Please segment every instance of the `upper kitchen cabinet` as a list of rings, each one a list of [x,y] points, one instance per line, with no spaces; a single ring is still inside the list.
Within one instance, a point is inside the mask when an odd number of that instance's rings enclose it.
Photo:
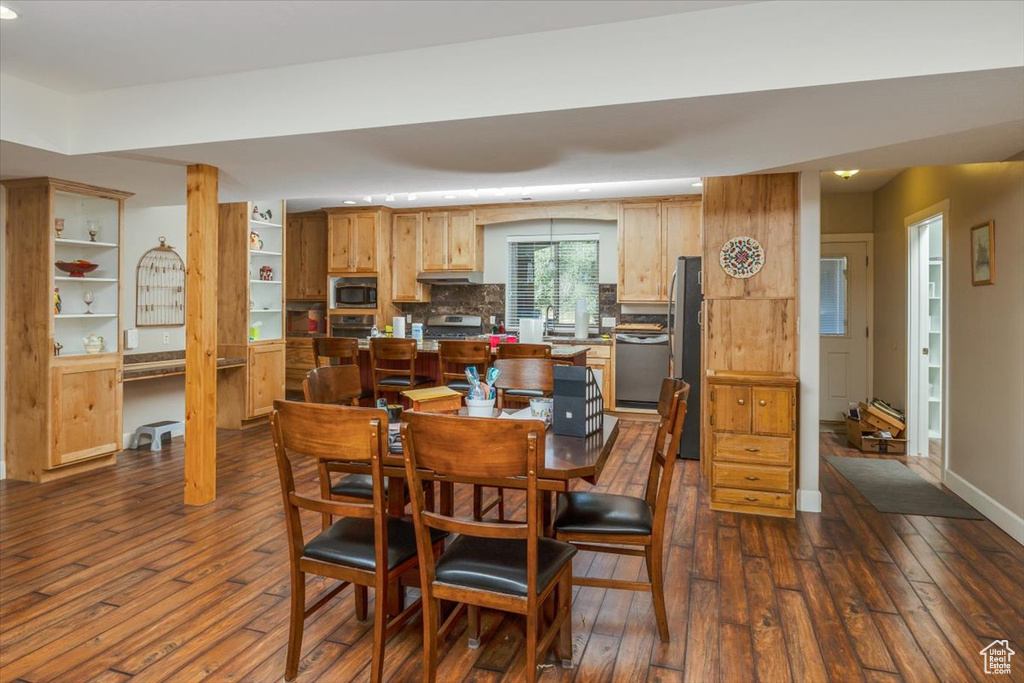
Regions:
[[[327,260],[328,226],[327,215],[321,211],[288,215],[286,236],[287,246],[286,253],[287,263],[286,300],[308,300],[325,301],[327,297]]]
[[[471,210],[455,210],[449,211],[424,212],[422,220],[422,272],[483,271],[483,227],[476,225],[475,212]]]
[[[328,209],[328,270],[332,273],[379,273],[378,250],[379,234],[384,224],[382,212],[378,210],[368,211],[340,212]]]
[[[430,287],[418,281],[417,276],[422,269],[422,242],[423,212],[394,214],[392,221],[392,300],[396,302],[425,302],[430,300]]]
[[[618,298],[619,303],[664,303],[668,301],[674,264],[679,256],[700,256],[701,223],[700,198],[673,200],[673,201],[628,202],[621,204],[618,232],[619,259]]]
[[[707,178],[704,185],[704,241],[705,261],[710,265],[704,269],[703,287],[705,299],[734,299],[793,298],[796,294],[796,243],[798,232],[798,174],[769,174],[726,178]],[[722,246],[737,237],[752,237],[761,245],[763,256],[763,267],[752,277],[743,278],[731,277],[718,265]]]

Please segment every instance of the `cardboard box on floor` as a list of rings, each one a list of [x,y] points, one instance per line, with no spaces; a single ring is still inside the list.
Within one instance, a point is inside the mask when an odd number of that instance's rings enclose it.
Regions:
[[[869,426],[865,429],[863,421],[858,421],[847,416],[846,420],[848,444],[864,452],[884,454],[906,454],[907,440],[900,438],[880,438],[873,435],[879,430]]]
[[[887,431],[894,437],[900,437],[906,428],[906,424],[895,417],[870,404],[863,402],[859,402],[859,409],[860,422],[864,431]]]

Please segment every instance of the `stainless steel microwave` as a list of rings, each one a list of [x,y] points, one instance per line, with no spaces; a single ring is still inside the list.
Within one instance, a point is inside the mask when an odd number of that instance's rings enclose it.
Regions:
[[[369,278],[337,279],[334,285],[334,308],[377,308],[377,284],[376,279]]]

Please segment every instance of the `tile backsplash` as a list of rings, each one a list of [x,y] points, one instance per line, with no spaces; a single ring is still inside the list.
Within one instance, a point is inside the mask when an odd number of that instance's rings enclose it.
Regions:
[[[454,314],[479,315],[487,326],[490,316],[495,316],[497,320],[503,320],[505,313],[505,284],[480,284],[478,285],[456,285],[434,286],[431,291],[432,302],[426,303],[401,303],[396,305],[407,314],[412,315],[415,322],[424,322],[430,315],[450,315]],[[613,284],[600,284],[599,289],[599,305],[601,317],[613,317],[620,322],[649,323],[665,323],[666,315],[638,315],[622,314],[620,305],[616,301],[617,286]]]

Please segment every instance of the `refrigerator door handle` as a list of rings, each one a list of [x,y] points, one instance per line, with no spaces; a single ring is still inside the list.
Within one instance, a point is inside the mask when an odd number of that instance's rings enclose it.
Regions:
[[[674,300],[676,292],[676,285],[678,270],[678,260],[677,267],[673,270],[672,275],[669,292],[667,319],[667,327],[669,338],[669,377],[676,377],[674,365],[674,348],[675,348],[673,315],[674,311]]]

